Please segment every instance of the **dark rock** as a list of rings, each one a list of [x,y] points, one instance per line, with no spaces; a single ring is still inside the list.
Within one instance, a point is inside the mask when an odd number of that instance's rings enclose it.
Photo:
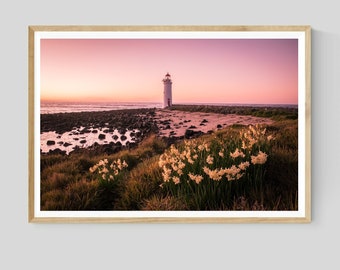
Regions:
[[[185,137],[187,139],[191,138],[198,137],[204,133],[201,131],[196,131],[189,129],[188,128],[185,132],[184,138]]]
[[[91,131],[93,132],[91,133],[98,133],[98,130],[96,129]]]
[[[120,137],[121,141],[124,141],[128,138],[124,135],[123,135]]]
[[[106,136],[105,134],[99,134],[98,139],[103,140],[107,137]]]
[[[207,132],[208,134],[212,134],[213,132],[213,130],[208,130]]]
[[[131,132],[130,135],[131,137],[135,137],[136,133],[135,132]]]
[[[80,140],[80,141],[81,144],[85,144],[86,142],[86,140]]]
[[[83,130],[84,133],[91,133],[91,130],[90,130],[86,128],[86,129]]]
[[[51,140],[48,140],[46,144],[49,145],[55,145],[55,141]]]
[[[201,123],[207,123],[208,121],[209,120],[203,119]]]
[[[188,128],[191,129],[193,129],[198,128],[196,126],[192,125]]]
[[[137,146],[137,143],[131,142],[126,142],[126,147],[130,148],[128,149],[133,148]]]
[[[115,140],[118,140],[119,136],[118,138],[118,135],[114,135],[111,137]]]
[[[193,136],[195,132],[193,130],[187,129],[185,132],[185,133],[184,137],[187,138],[191,138]]]
[[[66,153],[66,151],[62,151],[61,149],[57,148],[53,150],[49,150],[49,154],[58,154],[65,155]]]
[[[61,135],[58,135],[56,138],[60,139],[61,137]]]
[[[107,129],[103,130],[104,133],[108,133],[109,131],[109,129]]]
[[[57,142],[59,145],[63,145],[63,143],[64,142],[61,141]]]
[[[218,129],[222,128],[222,125],[218,124],[217,127]]]
[[[169,125],[167,125],[163,128],[166,130],[167,129],[171,129],[171,126]]]
[[[122,146],[122,143],[119,141],[115,143],[115,146]]]
[[[78,138],[73,138],[73,140],[78,141],[80,139]]]
[[[65,142],[63,145],[65,147],[67,147],[73,144]]]

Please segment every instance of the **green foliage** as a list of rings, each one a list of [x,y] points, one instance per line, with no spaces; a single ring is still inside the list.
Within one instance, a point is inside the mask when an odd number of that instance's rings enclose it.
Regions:
[[[42,192],[41,199],[41,208],[44,210],[96,210],[96,205],[95,201],[98,185],[98,183],[94,181],[87,181],[83,179],[83,180],[71,183],[70,183],[63,188],[56,188],[46,192]]]
[[[272,125],[266,127],[266,133],[255,138],[257,142],[253,143],[251,139],[255,133],[244,135],[244,126],[236,125],[196,139],[185,141],[179,141],[171,147],[162,139],[154,135],[145,138],[136,148],[125,150],[109,155],[103,152],[95,152],[88,150],[73,153],[69,156],[58,154],[41,154],[41,210],[199,210],[297,210],[298,204],[297,198],[298,176],[298,137],[297,120],[288,120],[284,117]],[[90,169],[106,159],[107,168],[115,161],[119,159],[129,165],[108,181],[113,171],[106,175],[104,180],[99,170],[91,173]],[[171,178],[168,182],[164,182],[164,168],[159,164],[166,153],[171,157],[177,157],[175,152],[173,156],[169,155],[175,148],[180,154],[191,149],[190,155],[184,155],[174,163],[177,167],[173,168],[169,162],[166,166],[171,170]],[[265,164],[252,164],[252,156],[257,157],[260,152],[268,154]],[[239,165],[244,162],[249,162],[245,170],[240,170]],[[178,172],[178,165],[182,166],[180,160],[186,165]],[[173,177],[178,177],[181,184],[176,184],[177,178]],[[242,148],[244,144],[248,145],[247,149]],[[245,155],[236,152],[237,149]],[[236,155],[234,159],[230,154]],[[189,161],[189,156],[194,162]],[[195,154],[199,155],[194,159]]]
[[[129,175],[125,181],[125,188],[123,192],[120,204],[122,209],[131,209],[140,210],[145,200],[154,195],[161,192],[159,185],[162,183],[162,179],[161,170],[158,165],[158,160],[159,156],[155,156],[155,157],[148,159],[141,163],[131,171]]]
[[[230,114],[247,115],[251,115],[259,117],[264,117],[271,118],[276,120],[289,119],[294,120],[298,119],[298,109],[291,107],[283,108],[285,107],[269,107],[271,106],[263,107],[239,106],[221,106],[199,105],[184,105],[176,104],[171,107],[172,110],[178,110],[192,112],[204,112],[211,113]]]

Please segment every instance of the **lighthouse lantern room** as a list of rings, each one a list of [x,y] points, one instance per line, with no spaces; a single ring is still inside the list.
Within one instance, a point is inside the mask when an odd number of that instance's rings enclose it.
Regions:
[[[172,82],[171,77],[169,73],[168,73],[164,76],[166,77],[162,80],[164,84],[163,101],[163,106],[164,108],[173,106],[172,105]]]

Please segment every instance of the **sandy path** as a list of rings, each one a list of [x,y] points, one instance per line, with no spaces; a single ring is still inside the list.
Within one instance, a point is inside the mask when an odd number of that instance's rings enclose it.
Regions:
[[[160,131],[159,135],[167,137],[172,136],[180,137],[184,135],[187,129],[195,131],[201,131],[204,133],[226,127],[235,124],[249,125],[250,124],[270,124],[274,122],[267,118],[263,118],[251,116],[245,115],[247,116],[232,114],[227,115],[211,113],[193,112],[188,112],[172,110],[163,109],[161,110],[156,110],[155,120]]]

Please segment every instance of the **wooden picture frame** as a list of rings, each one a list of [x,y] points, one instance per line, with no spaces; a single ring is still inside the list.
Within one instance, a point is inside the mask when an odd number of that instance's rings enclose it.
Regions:
[[[311,222],[311,30],[310,26],[29,26],[29,83],[28,87],[29,99],[28,121],[29,125],[29,150],[28,154],[29,160],[29,197],[28,220],[35,223],[157,223],[306,223]],[[64,80],[70,82],[68,75],[74,71],[73,64],[75,60],[84,61],[77,66],[80,70],[82,65],[97,63],[96,69],[101,69],[105,76],[110,76],[111,72],[116,72],[115,76],[121,76],[114,65],[111,71],[96,62],[93,58],[103,57],[105,60],[105,49],[100,45],[95,48],[97,52],[102,50],[102,55],[97,54],[90,60],[84,60],[85,56],[81,53],[86,47],[76,47],[90,40],[94,42],[122,41],[121,49],[130,45],[130,53],[144,61],[145,69],[152,68],[146,60],[146,54],[152,63],[156,65],[154,53],[156,49],[171,41],[174,46],[191,41],[185,46],[190,47],[183,56],[197,49],[195,44],[203,44],[197,46],[200,51],[199,55],[205,54],[205,50],[220,49],[214,46],[225,46],[222,44],[211,46],[209,42],[216,41],[227,41],[240,42],[233,46],[241,51],[244,45],[245,51],[238,56],[239,62],[234,59],[234,65],[227,72],[220,70],[222,75],[228,77],[230,81],[236,79],[237,69],[246,69],[253,64],[258,66],[253,68],[254,73],[243,72],[244,77],[238,81],[249,81],[248,86],[258,90],[260,86],[266,88],[266,83],[256,86],[258,76],[263,76],[270,81],[274,81],[273,77],[278,76],[280,82],[293,78],[292,87],[296,110],[278,111],[280,96],[282,94],[281,104],[291,102],[283,95],[288,89],[281,89],[279,84],[273,85],[273,97],[270,101],[264,98],[262,103],[267,103],[265,106],[242,106],[238,104],[231,106],[216,106],[212,108],[206,104],[186,107],[178,107],[185,99],[184,94],[181,100],[175,98],[176,89],[181,88],[181,84],[188,86],[187,81],[178,75],[180,71],[174,70],[176,65],[170,66],[173,70],[167,70],[166,63],[159,72],[166,75],[163,80],[157,77],[159,86],[159,102],[163,102],[161,95],[163,91],[171,91],[171,82],[170,74],[175,73],[173,90],[174,99],[172,103],[172,96],[164,96],[164,106],[175,105],[165,110],[173,114],[177,109],[186,110],[185,114],[194,119],[189,110],[203,111],[208,117],[217,112],[224,116],[237,115],[241,118],[234,122],[232,131],[226,131],[227,125],[216,125],[214,118],[200,119],[202,128],[207,125],[202,121],[214,123],[213,131],[209,131],[210,137],[199,136],[202,132],[195,131],[196,126],[191,125],[191,135],[188,131],[190,127],[186,127],[186,132],[183,137],[193,142],[192,136],[203,145],[202,138],[208,141],[204,154],[196,167],[196,175],[191,171],[182,172],[181,168],[172,169],[176,165],[166,166],[166,159],[174,158],[170,152],[169,148],[172,142],[176,145],[171,151],[175,152],[182,151],[184,145],[176,147],[182,140],[172,135],[177,133],[174,127],[163,119],[146,118],[142,121],[163,121],[156,131],[152,129],[147,132],[142,131],[141,138],[131,142],[128,147],[118,147],[114,142],[110,144],[115,150],[104,148],[96,148],[97,154],[89,154],[87,147],[75,147],[78,156],[73,154],[74,160],[65,162],[71,158],[70,154],[57,150],[51,150],[52,145],[59,145],[63,149],[69,149],[62,139],[62,132],[80,133],[85,131],[84,138],[78,138],[83,139],[83,146],[88,138],[86,134],[94,133],[97,126],[100,134],[104,132],[104,128],[92,123],[91,128],[80,130],[80,126],[84,123],[79,114],[56,114],[52,117],[51,110],[49,116],[41,114],[45,98],[58,98],[63,101],[67,99],[74,101],[76,94],[72,95],[73,89],[81,86],[85,94],[85,85],[79,82],[98,75],[90,72],[94,69],[89,69],[78,78],[73,78],[74,87],[65,92],[62,85]],[[265,132],[263,128],[247,133],[258,137],[256,143],[242,149],[240,144],[235,150],[236,146],[227,153],[227,148],[220,148],[223,146],[216,146],[216,137],[224,141],[229,132],[235,138],[235,134],[240,134],[240,138],[235,139],[235,145],[246,141],[245,136],[248,124],[242,120],[244,115],[248,117],[266,117],[277,124],[268,124]],[[199,89],[192,97],[195,103],[204,103],[199,98],[207,98],[214,91],[213,87],[218,88],[217,84],[210,88],[208,77],[202,76],[203,72],[208,73],[204,66],[215,65],[215,61],[210,63],[209,57],[207,62],[191,63],[192,72],[197,74],[196,79],[206,86],[207,91]],[[261,166],[253,160],[260,157],[260,152],[246,152],[260,142],[260,137],[267,142],[257,148],[265,157],[262,174],[256,177],[261,182],[252,183],[252,188],[247,187],[246,183],[255,177],[255,172],[259,173],[256,166]],[[287,56],[292,59],[294,72],[289,71],[289,68],[278,75],[275,72],[271,73],[269,66],[262,70],[262,63],[265,67],[269,61],[282,61],[282,65],[290,65],[284,60]],[[138,150],[139,145],[153,132],[157,132],[153,138],[158,138],[165,134],[167,138],[165,144],[151,142],[147,153],[146,147]],[[120,63],[121,70],[128,70],[133,74],[130,78],[124,77],[125,81],[142,80],[138,75],[139,71],[119,60],[112,60]],[[237,101],[237,94],[234,95],[234,99],[223,99],[224,91],[217,94],[221,96],[221,103],[236,102],[261,103],[258,99],[243,101]],[[42,137],[49,132],[55,132],[58,126],[59,130],[56,134],[61,138],[59,143],[56,138],[48,141],[48,137]],[[73,60],[69,53],[70,47],[59,41],[75,41],[72,48],[73,55],[78,54]],[[131,200],[132,189],[149,189],[142,195],[138,194]],[[99,96],[99,85],[92,88],[96,95],[86,92],[89,97],[88,102],[92,101],[94,96]],[[115,175],[119,175],[122,173],[119,184],[113,187],[109,177],[116,180]],[[235,87],[239,96],[243,95],[242,89],[238,87],[236,83],[233,85],[226,83],[225,87]],[[292,44],[292,51],[285,56],[285,45],[289,40]],[[183,47],[179,46],[175,50],[171,50],[172,57],[177,58],[176,53],[180,54]],[[133,99],[130,94],[130,102],[137,102],[144,97],[140,94]],[[108,169],[111,164],[112,175],[102,174],[104,167]],[[130,88],[121,83],[121,93],[128,93]],[[71,130],[65,129],[65,125],[61,128],[58,122],[70,123]],[[133,134],[141,130],[143,126],[131,124],[136,129],[130,137],[137,135]],[[229,163],[216,165],[219,155],[222,160],[228,160]],[[266,45],[266,42],[283,42],[277,46]],[[160,42],[156,45],[147,45],[140,43],[147,40],[151,43]],[[87,43],[86,53],[91,52],[91,43]],[[185,65],[189,58],[182,57],[183,62],[177,65]],[[287,182],[283,182],[284,172],[289,174]],[[104,203],[99,194],[110,197]],[[152,182],[153,186],[147,182],[140,183],[141,179],[148,179]],[[246,52],[251,52],[256,49],[262,52],[247,55]],[[281,70],[281,62],[275,62],[277,70]],[[202,182],[205,186],[199,190],[194,184],[198,185]],[[294,130],[294,134],[291,139],[287,130]],[[237,169],[237,174],[228,173],[232,168]],[[137,47],[146,45],[143,53]],[[122,159],[118,160],[121,151],[125,151]],[[285,193],[285,188],[292,189],[291,193]],[[275,106],[267,105],[274,99]],[[113,131],[108,129],[107,134],[113,135]],[[244,171],[240,168],[241,164],[246,165]],[[210,147],[216,147],[215,152],[211,152]],[[45,154],[45,148],[50,150],[50,154]],[[148,193],[156,192],[156,195],[144,195]],[[74,119],[78,119],[78,125],[73,123]],[[143,174],[145,168],[150,168],[148,172]],[[188,151],[183,154],[183,163]],[[161,183],[157,182],[157,177],[161,177]],[[166,133],[169,128],[173,129],[171,133]],[[124,127],[124,134],[130,127]],[[215,191],[208,192],[208,186]],[[203,175],[198,178],[194,178],[199,176],[197,170]],[[289,153],[285,153],[282,149],[288,149]],[[245,156],[243,161],[235,161]],[[69,172],[74,167],[77,172]],[[216,191],[216,186],[224,191]],[[93,84],[90,78],[87,85]],[[125,172],[123,163],[128,167]],[[155,109],[156,115],[161,109]],[[89,119],[90,112],[84,118]],[[72,130],[74,124],[78,130]],[[100,81],[107,77],[100,76]],[[167,170],[174,170],[167,175]],[[216,201],[214,196],[221,196]],[[285,124],[294,125],[288,128]],[[231,166],[234,160],[236,167]],[[67,119],[66,115],[74,115]],[[114,200],[111,195],[119,198]],[[165,57],[168,52],[162,52]],[[99,121],[95,116],[93,121]],[[159,184],[159,189],[163,188],[167,191],[157,189]],[[277,190],[272,190],[276,184]],[[185,166],[190,167],[189,161]],[[143,169],[137,170],[138,165]],[[141,197],[140,202],[135,198]],[[94,162],[98,156],[98,163]],[[181,163],[177,160],[176,166]],[[268,146],[271,139],[273,143]],[[197,142],[196,149],[200,147]],[[251,129],[256,129],[252,124]],[[227,183],[222,185],[222,180]],[[260,61],[255,57],[261,57]],[[218,176],[214,177],[214,171]],[[216,59],[223,56],[220,54]],[[129,116],[124,114],[123,118]],[[257,200],[255,194],[259,195]],[[252,42],[251,46],[246,45]],[[270,152],[264,153],[267,149]],[[228,59],[233,59],[230,55]],[[281,56],[276,60],[276,56]],[[181,61],[179,57],[176,61]],[[269,74],[264,74],[264,70]],[[145,92],[145,96],[150,92]],[[165,176],[170,179],[165,180]],[[129,178],[127,175],[134,176]],[[245,158],[248,158],[247,164]],[[159,165],[158,169],[155,164]],[[59,69],[55,68],[59,65]],[[47,95],[47,87],[49,92]]]

